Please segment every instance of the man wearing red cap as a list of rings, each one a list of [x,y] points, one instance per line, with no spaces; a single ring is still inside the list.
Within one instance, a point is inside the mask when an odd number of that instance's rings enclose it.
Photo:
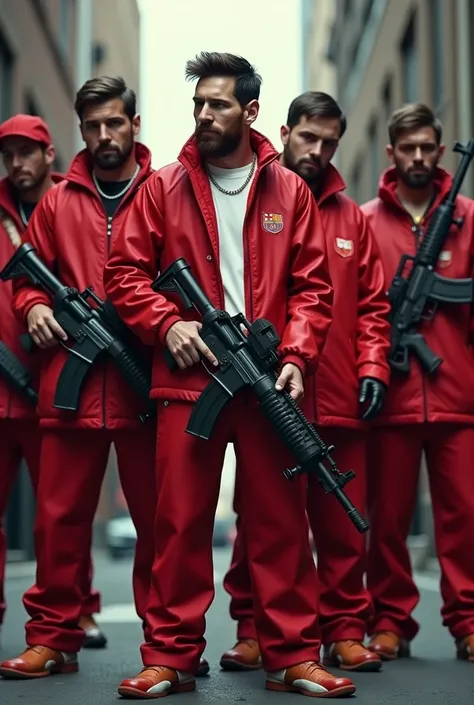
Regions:
[[[62,179],[61,175],[51,172],[55,153],[48,127],[40,117],[18,114],[0,124],[0,150],[7,175],[0,182],[0,268],[3,268],[21,242],[21,236],[36,205],[46,192]],[[26,460],[34,489],[36,493],[39,467],[40,437],[35,407],[27,398],[10,388],[0,376],[0,521],[5,512],[10,492],[22,458]],[[26,355],[20,344],[19,337],[23,331],[12,312],[12,285],[10,281],[0,285],[0,339],[27,366],[36,382],[39,374],[39,354]],[[104,647],[107,641],[95,622],[93,615],[100,611],[100,594],[91,590],[92,566],[88,560],[84,565],[81,581],[84,596],[80,624],[86,633],[85,647],[94,648]],[[0,523],[0,625],[5,614],[4,575],[6,556],[6,541],[3,527]]]

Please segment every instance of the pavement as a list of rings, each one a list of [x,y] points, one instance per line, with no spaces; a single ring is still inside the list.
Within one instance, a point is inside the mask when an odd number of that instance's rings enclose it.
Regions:
[[[0,679],[0,705],[89,705],[115,705],[121,701],[116,691],[121,679],[136,674],[141,668],[139,649],[142,633],[132,602],[130,559],[114,562],[99,553],[95,561],[96,575],[95,584],[102,592],[104,606],[99,620],[109,640],[108,648],[100,651],[83,651],[80,656],[80,673],[28,681],[7,681]],[[355,696],[334,701],[361,703],[365,705],[454,705],[473,702],[474,664],[455,661],[452,639],[441,625],[437,572],[416,575],[421,592],[421,600],[415,616],[423,626],[412,646],[413,657],[384,665],[380,673],[352,675],[358,689]],[[225,548],[215,550],[216,598],[208,614],[206,638],[208,643],[205,654],[211,665],[211,676],[198,680],[196,693],[170,696],[172,705],[195,705],[245,703],[252,705],[271,703],[285,705],[301,705],[305,700],[299,695],[272,693],[264,690],[264,672],[227,674],[219,669],[220,654],[235,643],[235,627],[228,614],[228,597],[222,587],[222,579],[229,564],[230,550]],[[0,659],[10,658],[19,654],[24,648],[24,624],[26,615],[21,604],[22,593],[34,579],[34,564],[9,565],[7,569],[7,591],[8,609],[1,635]]]

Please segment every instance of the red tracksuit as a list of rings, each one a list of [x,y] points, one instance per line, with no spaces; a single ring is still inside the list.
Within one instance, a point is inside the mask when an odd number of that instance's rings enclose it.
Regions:
[[[210,378],[201,367],[170,373],[163,358],[163,343],[170,326],[181,319],[192,320],[196,315],[177,306],[174,295],[166,299],[149,288],[152,278],[178,258],[185,257],[207,295],[217,307],[224,308],[223,284],[219,266],[219,236],[209,181],[200,160],[194,138],[190,139],[180,154],[179,162],[160,169],[141,189],[118,236],[105,271],[106,291],[122,317],[143,340],[155,344],[152,397],[159,398],[157,453],[158,500],[155,530],[156,554],[147,617],[152,636],[142,647],[143,663],[194,672],[205,646],[205,614],[213,599],[212,534],[226,443],[233,441],[237,450],[242,480],[242,514],[249,529],[248,553],[255,592],[255,616],[261,638],[263,666],[272,671],[305,661],[313,661],[319,652],[317,579],[304,519],[305,481],[286,482],[281,472],[290,459],[275,433],[261,415],[251,394],[242,394],[228,405],[218,422],[212,440],[206,442],[184,432],[195,401]],[[250,192],[243,235],[246,312],[251,320],[262,317],[272,320],[280,336],[282,360],[309,370],[316,364],[329,327],[332,291],[326,265],[326,250],[319,212],[305,183],[279,165],[274,147],[256,131],[252,131],[253,148],[258,154],[258,164]],[[266,228],[268,215],[277,213],[282,226],[277,233]]]
[[[359,382],[362,377],[373,377],[388,385],[389,371],[386,356],[389,343],[388,304],[384,292],[384,277],[377,246],[366,220],[355,203],[342,193],[345,185],[337,170],[331,164],[327,170],[322,190],[317,200],[325,229],[330,271],[335,291],[332,324],[311,392],[315,403],[315,416],[325,442],[336,447],[334,458],[341,470],[353,469],[357,475],[344,489],[358,508],[363,512],[366,504],[366,426],[361,420],[358,400]],[[320,604],[320,622],[322,642],[326,644],[345,639],[363,640],[371,613],[371,601],[363,582],[365,567],[365,536],[358,533],[313,476],[309,476],[307,511],[318,555],[318,572],[321,585]],[[224,587],[231,596],[230,610],[232,618],[238,622],[237,637],[258,639],[253,613],[250,578],[244,544],[240,514],[240,487],[236,486],[234,505],[238,526],[231,567],[224,581]]]
[[[0,519],[4,516],[12,488],[22,459],[26,461],[35,494],[38,480],[40,449],[40,434],[36,411],[27,399],[13,390],[0,376]],[[30,371],[34,377],[33,386],[38,386],[40,353],[27,355],[19,342],[20,335],[25,332],[24,326],[19,325],[12,312],[12,282],[8,281],[0,284],[0,338]],[[0,180],[0,270],[4,267],[15,251],[14,239],[24,230],[8,178]],[[92,565],[89,557],[85,562],[81,582],[83,589],[82,615],[88,616],[100,611],[100,593],[91,589]],[[4,576],[7,546],[3,523],[0,523],[0,624],[2,623],[6,607],[4,592]],[[54,181],[58,182],[63,178],[59,175],[53,174]]]
[[[412,358],[409,376],[393,372],[384,410],[371,434],[369,464],[369,492],[371,533],[367,581],[374,603],[375,615],[368,633],[390,630],[410,641],[420,628],[411,615],[420,598],[412,576],[408,549],[406,544],[415,505],[422,451],[425,450],[433,507],[436,545],[442,573],[441,585],[443,623],[456,639],[474,633],[474,563],[471,556],[474,531],[474,474],[471,467],[474,454],[474,363],[472,344],[472,313],[470,305],[441,304],[433,320],[419,327],[428,346],[444,360],[433,376],[425,374],[416,359]],[[387,170],[381,177],[379,197],[362,206],[376,235],[385,269],[385,287],[389,287],[402,254],[415,254],[417,240],[426,228],[435,209],[449,190],[452,178],[444,169],[439,168],[436,179],[436,199],[418,229],[395,196],[396,176],[394,169]],[[453,226],[436,266],[440,274],[455,278],[472,277],[474,272],[474,200],[458,196],[455,218],[464,217],[461,229]]]
[[[156,499],[154,471],[155,431],[153,422],[144,425],[137,419],[144,406],[110,359],[103,355],[89,372],[83,386],[78,413],[54,409],[53,404],[58,377],[68,354],[59,346],[43,353],[38,407],[43,435],[35,533],[37,560],[37,583],[24,595],[24,605],[31,618],[25,627],[28,646],[40,645],[67,652],[77,652],[83,643],[84,633],[77,626],[80,608],[80,567],[90,543],[92,526],[111,444],[115,444],[120,478],[129,509],[137,531],[137,541],[133,576],[135,602],[138,614],[144,618],[153,556],[153,528]],[[103,271],[110,245],[138,187],[151,173],[149,149],[137,143],[135,156],[142,169],[132,187],[123,198],[109,226],[104,208],[91,178],[92,163],[85,150],[74,159],[64,181],[46,194],[33,213],[25,237],[36,249],[43,261],[67,285],[83,290],[91,285],[99,297],[104,298]],[[50,305],[49,296],[26,281],[18,280],[14,285],[14,310],[22,321],[37,302]]]

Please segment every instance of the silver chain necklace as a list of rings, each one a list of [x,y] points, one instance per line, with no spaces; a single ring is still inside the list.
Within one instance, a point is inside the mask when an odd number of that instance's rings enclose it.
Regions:
[[[256,167],[257,159],[257,154],[255,152],[253,156],[251,168],[249,173],[245,181],[242,186],[237,189],[232,191],[222,188],[217,182],[213,176],[207,168],[207,173],[212,184],[222,193],[230,196],[237,195],[243,191],[247,186],[250,182],[253,176]]]
[[[97,191],[102,198],[109,200],[115,200],[122,197],[130,188],[137,177],[140,170],[140,166],[138,163],[135,172],[128,183],[121,192],[116,194],[112,195],[107,194],[102,191],[99,185],[94,171],[92,173],[92,178]]]

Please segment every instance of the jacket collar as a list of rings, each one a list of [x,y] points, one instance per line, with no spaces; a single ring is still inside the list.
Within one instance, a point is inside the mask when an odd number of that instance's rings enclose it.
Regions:
[[[75,156],[71,163],[65,178],[69,183],[78,185],[88,190],[98,197],[98,195],[92,179],[93,161],[92,156],[86,148]],[[151,152],[146,146],[139,142],[135,142],[135,158],[140,168],[139,173],[128,193],[127,196],[134,192],[140,183],[141,183],[152,173],[151,162]]]
[[[257,153],[257,162],[259,171],[273,161],[278,157],[278,153],[274,147],[268,139],[260,133],[253,129],[250,129],[250,140],[252,149]],[[197,170],[204,172],[204,167],[197,145],[196,137],[192,135],[185,144],[178,156],[178,159],[189,173]]]

